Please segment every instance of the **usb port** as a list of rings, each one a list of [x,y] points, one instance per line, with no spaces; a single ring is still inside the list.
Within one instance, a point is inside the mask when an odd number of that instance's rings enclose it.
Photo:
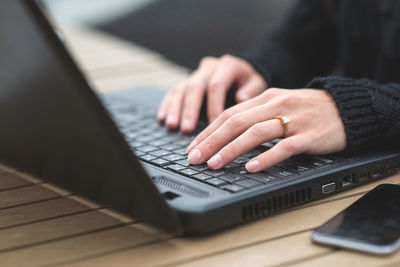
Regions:
[[[376,178],[380,177],[383,173],[383,168],[378,168],[380,169],[376,169],[371,175],[372,178]]]
[[[365,172],[361,174],[358,179],[359,182],[364,182],[368,181],[369,176],[369,172]]]
[[[349,174],[343,177],[343,180],[344,182],[353,183],[351,184],[355,183],[355,174],[353,173],[354,174]]]

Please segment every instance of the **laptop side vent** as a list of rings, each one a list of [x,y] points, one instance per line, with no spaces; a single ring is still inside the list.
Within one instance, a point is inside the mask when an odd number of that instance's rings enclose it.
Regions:
[[[190,195],[194,197],[207,197],[209,194],[206,192],[198,190],[183,184],[177,182],[167,178],[163,176],[156,176],[152,178],[155,184],[157,184],[162,185],[174,190]]]
[[[254,218],[259,217],[272,213],[276,212],[280,210],[295,206],[297,205],[311,200],[312,192],[311,187],[305,188],[283,194],[269,198],[253,204],[247,205],[242,207],[241,212],[242,220],[249,220]]]

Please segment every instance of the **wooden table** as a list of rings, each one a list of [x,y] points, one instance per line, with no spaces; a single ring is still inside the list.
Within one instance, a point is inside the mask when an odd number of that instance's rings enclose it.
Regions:
[[[241,266],[363,266],[400,266],[400,251],[388,257],[378,257],[337,249],[333,249],[314,245],[310,239],[311,231],[342,210],[380,183],[400,183],[400,174],[321,200],[297,207],[277,215],[207,236],[195,238],[178,238],[161,232],[135,220],[109,210],[41,180],[5,166],[0,166],[0,266],[51,266],[64,264],[70,266]],[[167,61],[163,57],[152,52],[92,30],[76,27],[65,27],[64,29],[69,47],[82,69],[99,91],[108,91],[133,86],[149,84],[168,88],[180,81],[187,75],[188,71]]]

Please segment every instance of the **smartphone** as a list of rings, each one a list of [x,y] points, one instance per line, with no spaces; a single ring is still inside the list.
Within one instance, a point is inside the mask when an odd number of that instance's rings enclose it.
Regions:
[[[376,254],[390,254],[400,247],[400,185],[383,184],[376,187],[343,211],[315,230],[312,234],[312,240],[317,243]]]

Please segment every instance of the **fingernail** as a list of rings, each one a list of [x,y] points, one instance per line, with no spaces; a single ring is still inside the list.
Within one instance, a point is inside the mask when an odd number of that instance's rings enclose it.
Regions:
[[[198,143],[196,140],[193,140],[189,146],[188,145],[187,152],[189,152],[195,147],[199,144]]]
[[[245,101],[249,99],[249,95],[247,93],[243,92],[241,92],[238,96],[241,101]]]
[[[256,172],[258,169],[260,165],[260,162],[257,160],[251,160],[253,161],[249,161],[246,165],[246,169],[250,172]]]
[[[189,163],[193,164],[197,164],[201,163],[201,151],[199,149],[195,149],[194,151],[190,153],[188,159]]]
[[[167,125],[170,126],[175,126],[173,125],[177,124],[177,116],[173,114],[169,114],[171,115],[168,115],[166,122]]]
[[[181,126],[181,130],[186,131],[191,130],[192,128],[193,123],[191,119],[188,119],[186,118],[182,120]]]
[[[159,110],[158,114],[157,115],[157,119],[160,120],[164,119],[166,114],[164,110]]]
[[[217,154],[215,155],[210,159],[207,161],[208,168],[209,167],[213,169],[217,168],[220,163],[222,158],[220,154]]]

